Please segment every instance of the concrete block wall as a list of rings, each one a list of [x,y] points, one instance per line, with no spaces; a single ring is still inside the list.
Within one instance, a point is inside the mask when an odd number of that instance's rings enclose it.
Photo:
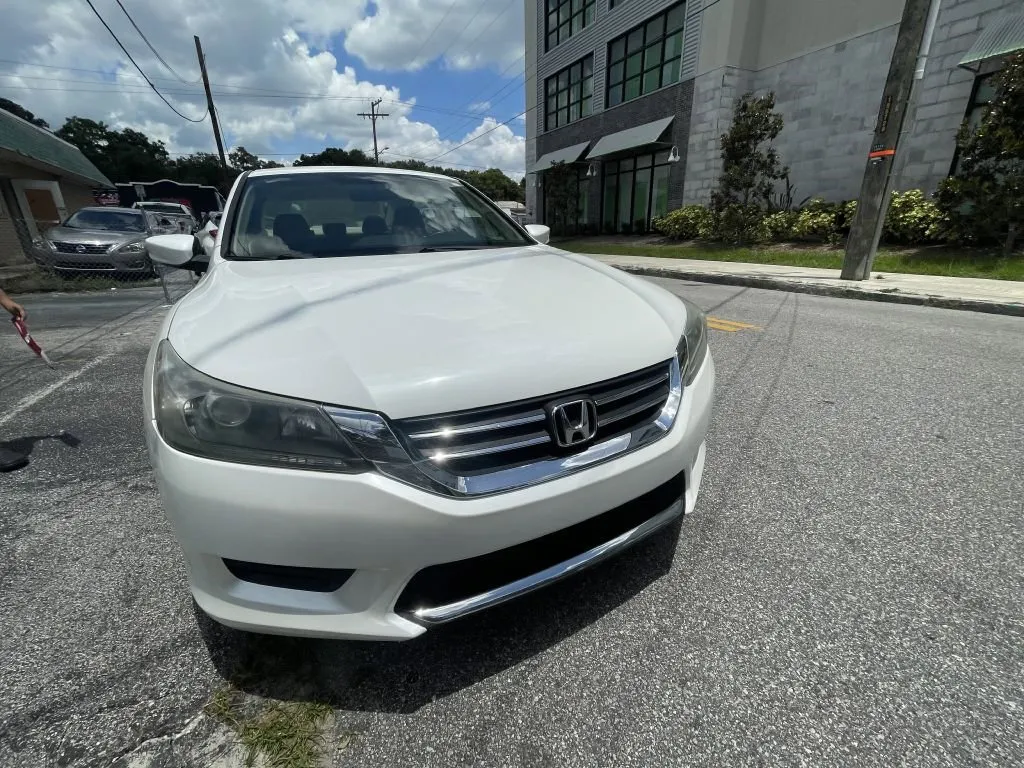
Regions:
[[[972,72],[958,67],[958,63],[976,40],[982,29],[1003,15],[1024,10],[1023,0],[942,0],[924,76],[918,85],[915,108],[908,118],[910,124],[904,136],[906,150],[894,171],[894,186],[898,189],[921,189],[930,194],[950,172],[956,149],[956,135],[965,117],[975,78]]]
[[[750,86],[752,73],[735,67],[724,67],[696,77],[693,86],[693,106],[691,112],[689,135],[687,139],[685,177],[683,192],[683,204],[708,204],[711,192],[715,187],[722,168],[720,136],[727,131],[732,120],[735,102]]]
[[[760,94],[773,91],[776,97],[776,107],[786,125],[775,143],[783,162],[790,167],[790,177],[798,200],[810,195],[836,200],[853,198],[858,195],[888,69],[897,36],[898,27],[886,27],[759,71],[754,78],[754,91]]]

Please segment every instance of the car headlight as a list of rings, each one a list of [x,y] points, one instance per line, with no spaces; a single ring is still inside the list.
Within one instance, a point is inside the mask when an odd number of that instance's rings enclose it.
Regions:
[[[163,439],[171,446],[183,452],[217,460],[276,467],[350,473],[366,472],[371,466],[357,453],[321,407],[317,405],[242,388],[213,379],[188,366],[165,339],[158,348],[154,378],[156,422]]]
[[[143,242],[133,242],[121,246],[116,249],[116,253],[140,254],[145,252],[145,246]]]
[[[691,302],[683,300],[686,310],[686,322],[684,332],[677,347],[677,353],[684,386],[688,386],[693,382],[703,363],[707,353],[708,345],[706,315],[701,309]]]
[[[32,241],[34,248],[44,250],[54,250],[52,243],[44,238],[36,238]]]

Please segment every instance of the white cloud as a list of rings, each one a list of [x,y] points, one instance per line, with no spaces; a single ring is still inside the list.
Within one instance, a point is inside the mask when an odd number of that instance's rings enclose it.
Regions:
[[[448,66],[455,69],[471,69],[491,64],[504,68],[524,56],[524,7],[521,0],[377,0],[375,13],[365,16],[351,27],[345,42],[347,52],[360,57],[370,68],[387,70],[418,70],[430,62],[442,57]]]
[[[163,0],[126,5],[142,30],[176,71],[189,80],[199,77],[191,31],[201,34],[220,117],[228,143],[266,154],[285,141],[310,152],[326,145],[371,150],[370,123],[356,115],[378,97],[389,117],[377,123],[380,143],[404,154],[430,159],[497,125],[488,117],[463,137],[442,138],[395,86],[371,81],[351,67],[339,68],[334,55],[322,47],[342,33],[349,45],[365,36],[380,35],[374,19],[386,12],[406,19],[415,5],[411,0],[379,0],[375,7],[355,0],[322,3],[317,0]],[[0,31],[0,46],[4,59],[50,65],[43,67],[0,65],[0,72],[17,75],[0,77],[0,86],[24,86],[23,90],[0,87],[0,95],[20,103],[58,128],[66,116],[75,115],[101,120],[116,127],[133,127],[165,142],[171,152],[210,151],[212,143],[209,121],[193,125],[178,118],[148,88],[89,9],[78,0],[50,0],[45,3],[19,3],[7,10]],[[94,0],[94,4],[140,64],[183,115],[200,116],[206,109],[200,85],[179,83],[149,52],[113,0]],[[439,162],[498,167],[519,172],[524,167],[523,139],[504,126],[443,157]],[[521,49],[521,34],[505,34],[507,54],[493,44],[490,33],[503,24],[499,19],[472,47],[453,46],[450,55],[497,64],[516,51],[506,39],[514,37]],[[494,17],[503,10],[497,2],[493,14],[482,13],[463,36],[467,42],[483,27],[481,20]],[[440,6],[442,15],[448,1],[423,0],[423,13]],[[521,16],[521,4],[516,0],[502,19]],[[452,40],[451,30],[438,29],[437,40]],[[474,53],[472,48],[483,50],[487,40],[494,47],[490,54]],[[431,19],[417,21],[420,39]],[[315,94],[318,98],[295,98],[284,93]],[[395,39],[391,49],[410,51]],[[374,16],[365,16],[368,6],[377,8]],[[370,33],[358,32],[369,21]],[[84,70],[102,70],[107,76]]]
[[[485,112],[491,108],[491,101],[481,101],[480,102],[476,102],[470,105],[468,109],[471,112]]]

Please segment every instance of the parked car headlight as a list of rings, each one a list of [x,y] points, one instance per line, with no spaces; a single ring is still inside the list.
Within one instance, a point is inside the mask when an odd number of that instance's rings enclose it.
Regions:
[[[137,254],[146,252],[144,242],[133,242],[121,246],[115,249],[117,253],[122,253]]]
[[[703,363],[707,353],[708,345],[706,315],[701,309],[691,302],[683,300],[687,313],[685,329],[677,347],[677,353],[683,380],[684,386],[688,386],[693,382]]]
[[[54,247],[51,242],[42,237],[36,238],[32,241],[34,248],[44,250],[54,250]]]
[[[192,368],[179,357],[168,341],[164,340],[159,347],[154,375],[155,411],[158,428],[166,443],[183,452],[217,460],[276,467],[351,473],[367,471],[371,467],[352,447],[322,408],[317,405],[245,389],[213,379]]]

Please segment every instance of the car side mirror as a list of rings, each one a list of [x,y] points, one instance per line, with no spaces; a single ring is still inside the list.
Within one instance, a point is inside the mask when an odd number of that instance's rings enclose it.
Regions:
[[[527,224],[525,228],[528,234],[535,239],[538,243],[545,244],[549,243],[550,237],[550,229],[547,225],[531,224]]]
[[[152,261],[164,265],[179,268],[185,267],[194,257],[196,238],[190,234],[168,234],[149,237],[145,241],[146,251]]]

